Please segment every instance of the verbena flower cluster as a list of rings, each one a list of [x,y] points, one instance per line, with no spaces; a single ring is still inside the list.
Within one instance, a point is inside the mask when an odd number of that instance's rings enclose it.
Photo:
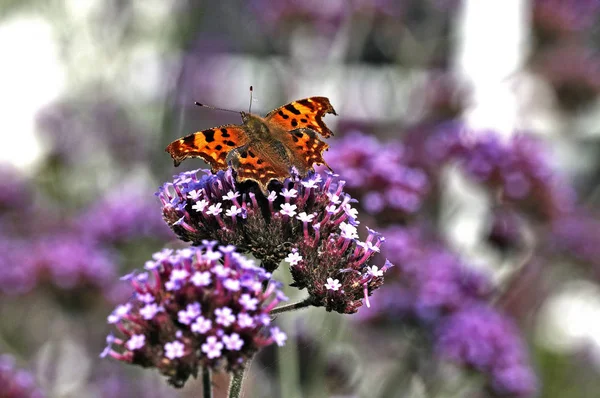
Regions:
[[[355,131],[346,135],[332,146],[328,154],[328,163],[333,169],[342,171],[344,177],[347,181],[346,187],[351,194],[359,199],[360,207],[369,214],[376,216],[384,212],[388,222],[399,221],[419,210],[428,191],[428,182],[427,175],[420,169],[407,166],[403,158],[404,148],[397,142],[384,143],[371,136]]]
[[[600,235],[600,223],[594,215],[584,211],[579,211],[556,220],[551,225],[548,246],[552,248],[556,253],[563,255],[567,255],[583,263],[588,264],[593,266],[591,270],[596,278],[600,277]]]
[[[392,227],[385,231],[387,238],[384,252],[395,264],[395,272],[387,276],[386,284],[374,299],[374,304],[370,310],[362,311],[359,315],[363,321],[378,322],[401,320],[418,328],[425,337],[429,339],[439,356],[483,373],[489,377],[489,385],[496,393],[512,396],[530,396],[536,391],[537,382],[528,357],[527,349],[519,334],[518,330],[505,315],[487,304],[495,291],[492,282],[486,275],[473,269],[422,228],[410,228]]]
[[[481,134],[471,140],[465,139],[465,148],[459,160],[465,172],[479,182],[484,183],[506,203],[514,203],[527,212],[547,220],[555,218],[572,211],[575,201],[575,194],[571,187],[552,169],[548,151],[539,141],[530,136],[522,134],[513,136],[508,141],[503,141],[495,134],[491,132],[487,134]]]
[[[484,305],[476,305],[467,307],[442,319],[437,326],[435,332],[435,349],[439,355],[456,363],[470,367],[488,375],[490,380],[490,385],[494,392],[502,396],[527,397],[534,395],[537,389],[537,379],[531,367],[524,342],[520,339],[518,329],[510,320],[491,307]]]
[[[43,398],[45,395],[40,391],[36,385],[34,377],[30,372],[22,369],[17,369],[15,360],[11,355],[4,354],[0,356],[0,397],[5,398]]]
[[[21,209],[31,201],[29,189],[25,180],[13,166],[8,164],[0,163],[0,221],[2,221],[2,216],[4,216],[4,212],[16,209]]]
[[[367,298],[383,281],[383,272],[391,265],[370,266],[369,262],[383,241],[383,237],[371,230],[365,242],[359,240],[357,229],[357,212],[350,204],[354,201],[344,191],[345,182],[330,174],[323,178],[320,174],[312,173],[301,179],[294,174],[266,196],[238,183],[229,169],[215,174],[210,172],[199,178],[196,171],[182,173],[171,183],[165,184],[157,194],[161,201],[165,220],[182,239],[196,244],[207,239],[235,246],[242,252],[249,252],[262,262],[262,266],[268,271],[273,271],[284,258],[291,266],[295,286],[308,289],[313,305],[324,306],[329,311],[353,314],[362,304],[362,298]]]
[[[19,295],[28,293],[39,284],[46,283],[57,291],[78,291],[85,295],[94,292],[108,293],[117,275],[115,265],[115,259],[110,253],[91,241],[73,233],[60,233],[51,236],[47,235],[28,240],[16,238],[10,238],[0,239],[0,293],[10,295]]]
[[[405,228],[396,226],[384,230],[387,238],[383,252],[396,266],[393,272],[389,275],[385,285],[375,298],[375,304],[373,308],[360,314],[365,319],[396,318],[426,322],[437,319],[441,316],[458,310],[463,307],[486,301],[493,292],[493,285],[487,276],[464,263],[457,255],[451,252],[440,242],[419,228]]]
[[[427,137],[407,145],[407,163],[425,169],[433,185],[437,184],[434,180],[439,179],[439,171],[446,165],[457,164],[468,177],[488,188],[494,200],[507,204],[513,204],[519,209],[546,221],[559,217],[573,210],[576,200],[574,191],[561,175],[555,171],[550,160],[550,153],[541,141],[530,135],[518,134],[506,139],[492,131],[472,131],[461,123],[453,121],[443,124]]]
[[[534,23],[539,35],[554,37],[563,35],[570,32],[579,31],[592,26],[596,21],[600,8],[600,4],[594,0],[535,0],[533,3],[533,17]]]
[[[30,255],[31,249],[26,241],[19,239],[15,239],[8,236],[0,236],[0,294],[5,295],[19,295],[29,292],[37,284],[38,276],[37,269],[33,260]]]
[[[181,387],[190,376],[196,376],[201,367],[234,371],[241,369],[259,348],[273,343],[283,345],[287,337],[278,327],[272,327],[269,312],[280,302],[286,299],[277,283],[270,280],[270,274],[236,252],[234,246],[219,246],[214,242],[206,242],[198,246],[174,251],[166,249],[154,255],[153,260],[146,263],[147,272],[127,276],[136,293],[128,303],[117,307],[108,318],[108,322],[115,325],[125,337],[108,336],[108,346],[103,353],[119,360],[146,367],[156,367],[175,387]]]
[[[78,216],[75,222],[78,229],[86,236],[102,242],[111,244],[144,238],[159,239],[163,240],[173,236],[156,211],[156,203],[138,189],[129,189],[125,188],[113,191],[101,198],[88,209]]]

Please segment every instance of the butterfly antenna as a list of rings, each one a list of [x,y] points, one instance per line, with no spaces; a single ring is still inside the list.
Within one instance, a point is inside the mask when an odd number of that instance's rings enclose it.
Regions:
[[[252,100],[253,90],[253,86],[250,86],[249,91],[250,89],[250,100],[249,109],[248,113],[251,113]]]
[[[196,101],[195,104],[196,105],[200,107],[204,107],[210,109],[224,111],[229,112],[238,113],[240,112],[228,109],[227,109],[215,107],[200,103]]]

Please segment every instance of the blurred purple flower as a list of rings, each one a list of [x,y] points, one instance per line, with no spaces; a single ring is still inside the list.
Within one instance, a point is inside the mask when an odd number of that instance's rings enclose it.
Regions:
[[[181,396],[178,392],[165,384],[163,380],[157,379],[144,378],[142,383],[132,383],[133,376],[129,374],[124,374],[121,367],[119,372],[116,371],[109,375],[105,375],[98,377],[94,384],[99,394],[98,398],[130,398],[134,397],[153,398],[176,398]]]
[[[467,91],[466,87],[460,83],[459,79],[451,73],[441,70],[434,70],[428,72],[424,82],[415,88],[410,97],[409,111],[413,114],[421,114],[419,125],[437,123],[459,117],[465,106],[464,102],[466,97]]]
[[[590,264],[594,266],[600,265],[600,221],[593,214],[580,210],[555,220],[550,226],[548,246],[556,253],[570,256],[579,261]],[[595,277],[599,276],[600,270],[596,267],[591,270],[596,273]]]
[[[518,134],[506,139],[492,131],[480,131],[470,129],[458,121],[441,124],[437,130],[433,130],[421,140],[411,137],[407,145],[407,163],[427,170],[432,185],[440,178],[439,172],[444,164],[457,163],[467,175],[477,182],[485,185],[493,194],[494,199],[499,200],[505,205],[514,204],[518,210],[527,212],[545,220],[549,220],[571,212],[575,205],[576,196],[573,189],[552,166],[549,150],[541,141],[528,134]]]
[[[385,286],[375,298],[373,308],[365,311],[361,315],[363,319],[396,318],[405,318],[428,322],[466,306],[487,300],[493,291],[491,281],[483,274],[463,263],[459,257],[452,253],[441,244],[425,234],[421,230],[398,227],[391,227],[384,231],[387,241],[382,251],[396,266],[393,273],[389,275]]]
[[[68,290],[77,288],[92,287],[101,291],[112,286],[116,277],[115,260],[109,252],[83,237],[70,233],[61,233],[50,235],[40,238],[33,248],[34,252],[34,260],[39,273],[48,275],[52,284],[60,289]]]
[[[145,267],[149,272],[126,276],[136,293],[128,303],[118,306],[108,318],[109,324],[115,324],[125,338],[107,337],[108,346],[102,355],[109,355],[119,360],[146,367],[155,367],[169,379],[169,383],[177,387],[182,387],[190,376],[196,376],[200,367],[209,367],[216,370],[224,369],[230,372],[238,370],[262,347],[274,343],[282,346],[286,337],[277,327],[269,327],[271,320],[269,313],[280,301],[286,300],[277,283],[270,280],[270,274],[235,252],[232,247],[217,246],[212,241],[199,246],[175,251],[166,249],[154,255],[154,261],[147,262]],[[267,281],[271,281],[264,291],[263,286]]]
[[[569,33],[583,30],[592,27],[597,21],[598,11],[600,11],[600,3],[596,0],[533,0],[533,21],[535,27],[542,39],[547,38],[551,39],[562,36]]]
[[[33,239],[22,239],[3,237],[0,241],[0,294],[11,295],[23,295],[29,293],[42,283],[46,283],[53,288],[59,296],[64,294],[75,293],[87,296],[91,293],[100,293],[108,296],[113,293],[114,284],[116,277],[116,261],[112,253],[81,237],[69,232],[59,232],[54,234],[49,234]],[[84,302],[80,296],[80,300],[69,300],[68,304],[80,304]]]
[[[544,219],[551,219],[571,211],[575,203],[575,193],[571,186],[552,168],[548,151],[540,141],[529,135],[522,134],[516,135],[505,141],[493,132],[485,133],[477,132],[470,142],[465,139],[465,149],[460,153],[459,161],[465,172],[479,182],[483,183],[494,191],[499,192],[500,199],[508,203],[516,203],[521,209]]]
[[[145,135],[135,124],[123,106],[114,98],[94,92],[92,96],[85,95],[78,97],[77,101],[71,101],[67,100],[49,105],[37,115],[37,124],[42,138],[49,147],[52,155],[68,164],[76,163],[98,152],[100,148],[106,148],[116,159],[125,164],[130,164],[143,159],[147,154],[147,140],[139,139]]]
[[[5,398],[43,398],[45,395],[36,385],[34,376],[28,371],[16,368],[14,358],[9,355],[5,354],[0,356],[0,397]]]
[[[435,351],[442,357],[464,366],[468,366],[489,375],[491,387],[497,394],[519,397],[530,397],[535,395],[537,388],[537,379],[530,365],[525,344],[521,339],[517,328],[509,319],[490,307],[483,305],[478,305],[465,308],[444,318],[436,328]]]
[[[328,154],[328,162],[333,169],[339,171],[347,182],[346,189],[354,196],[358,197],[360,205],[366,213],[376,216],[380,216],[388,222],[398,221],[405,217],[414,213],[420,209],[424,197],[428,191],[428,180],[426,174],[420,169],[408,167],[403,159],[404,148],[397,142],[382,143],[372,136],[356,132],[351,132],[333,144]]]
[[[174,235],[165,224],[158,213],[159,205],[156,200],[149,196],[143,194],[142,190],[130,189],[124,190],[117,190],[107,195],[94,204],[76,219],[75,223],[83,235],[102,242],[111,244],[143,238],[168,239]]]
[[[0,163],[0,218],[2,217],[2,213],[8,211],[21,210],[27,207],[32,202],[30,189],[24,176],[16,169],[12,165]]]
[[[30,243],[24,240],[2,236],[0,239],[0,294],[7,295],[20,295],[28,293],[36,286],[39,276],[39,269],[35,260],[35,251]]]

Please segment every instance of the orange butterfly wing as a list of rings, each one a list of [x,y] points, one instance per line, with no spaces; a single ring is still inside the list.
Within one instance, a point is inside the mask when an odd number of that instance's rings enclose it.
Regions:
[[[235,149],[227,156],[227,160],[231,163],[232,167],[237,172],[237,181],[242,182],[248,180],[256,181],[264,194],[267,192],[267,187],[270,181],[275,180],[283,181],[289,174],[289,167],[283,162],[279,161],[278,156],[277,149],[286,151],[280,143],[278,148],[266,147],[259,142],[253,141],[245,146]]]
[[[290,148],[292,152],[292,163],[298,170],[301,175],[304,175],[308,170],[313,170],[313,164],[323,164],[329,167],[323,158],[322,154],[329,148],[328,144],[320,140],[314,131],[309,128],[301,128],[289,132],[286,140],[288,148]]]
[[[174,165],[178,166],[181,162],[187,158],[199,157],[211,165],[212,171],[223,170],[227,168],[227,154],[234,149],[246,145],[249,141],[248,135],[243,126],[235,125],[225,125],[193,133],[174,141],[166,147],[165,151],[169,153],[174,161]]]
[[[325,124],[321,118],[329,113],[335,115],[337,115],[328,98],[324,97],[311,97],[304,99],[295,101],[274,110],[270,112],[266,115],[265,120],[282,128],[289,131],[301,128],[308,128],[315,131],[327,139],[333,134]]]

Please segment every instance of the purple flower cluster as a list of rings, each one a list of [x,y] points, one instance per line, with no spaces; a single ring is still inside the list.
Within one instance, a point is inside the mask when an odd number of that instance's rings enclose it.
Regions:
[[[414,108],[416,112],[422,113],[421,122],[416,126],[417,130],[421,126],[434,124],[459,117],[465,106],[464,102],[466,97],[467,91],[466,87],[460,83],[459,79],[449,72],[437,70],[433,70],[427,74],[424,82],[415,88],[410,97],[411,108]]]
[[[375,216],[380,215],[390,222],[397,221],[419,210],[428,191],[428,180],[426,174],[420,169],[407,166],[403,158],[403,148],[398,142],[391,142],[385,143],[378,141],[375,137],[357,132],[351,132],[335,143],[329,151],[328,162],[334,170],[340,170],[347,182],[346,187],[351,194],[359,199],[361,206],[367,213]]]
[[[83,238],[72,233],[62,233],[55,235],[49,235],[39,239],[34,248],[34,261],[41,276],[47,275],[51,283],[61,289],[66,290],[77,288],[87,289],[94,288],[102,290],[111,287],[116,276],[116,262],[111,253],[87,239]]]
[[[575,200],[575,194],[571,187],[553,170],[546,150],[539,141],[532,137],[524,134],[516,135],[504,142],[494,133],[478,133],[472,140],[464,139],[464,150],[459,156],[459,161],[464,171],[477,181],[486,185],[491,190],[497,193],[496,197],[506,203],[516,203],[521,209],[544,219],[552,219],[572,210]]]
[[[423,134],[424,138],[413,137],[407,143],[406,154],[406,163],[427,170],[431,186],[435,186],[440,177],[439,172],[444,164],[458,164],[468,176],[489,189],[494,200],[499,200],[502,205],[513,205],[517,209],[536,216],[544,220],[550,220],[568,213],[574,208],[576,197],[573,189],[552,166],[548,149],[535,137],[525,134],[518,134],[506,139],[494,132],[473,130],[458,121],[452,121],[441,125],[427,136]]]
[[[17,209],[21,209],[31,201],[29,189],[23,176],[9,164],[4,164],[0,163],[0,220],[2,219],[1,214],[6,211]]]
[[[487,300],[493,291],[492,284],[485,275],[469,267],[457,256],[420,230],[397,227],[390,227],[385,232],[387,239],[383,252],[396,266],[394,272],[376,297],[374,308],[362,314],[363,319],[378,319],[382,317],[405,318],[428,322],[446,314],[456,311],[465,306]]]
[[[591,27],[597,21],[598,11],[600,11],[600,3],[596,0],[535,0],[533,3],[533,18],[534,24],[540,35],[546,36],[552,38]]]
[[[0,356],[0,397],[5,398],[43,398],[45,395],[37,387],[33,376],[30,372],[20,369],[16,369],[14,357],[5,354]]]
[[[167,239],[174,236],[166,226],[160,216],[156,211],[156,200],[150,200],[140,189],[131,190],[116,190],[102,198],[83,213],[76,220],[77,228],[85,235],[101,242],[110,244],[133,240],[137,238],[146,238]]]
[[[379,249],[383,239],[380,234],[370,230],[367,240],[363,243],[357,240],[356,227],[342,222],[339,233],[331,233],[326,242],[319,247],[319,232],[317,228],[314,238],[301,241],[297,248],[292,251],[285,260],[289,263],[294,282],[293,286],[301,289],[306,288],[310,296],[312,306],[324,306],[326,310],[347,314],[355,313],[365,300],[366,306],[370,306],[369,297],[375,289],[379,288],[383,283],[383,275],[392,265],[388,260],[381,269],[375,265],[369,266],[368,262]]]
[[[47,283],[57,293],[80,293],[87,298],[92,293],[109,294],[114,285],[114,280],[116,276],[116,260],[113,254],[89,240],[68,232],[62,232],[52,235],[48,234],[34,239],[12,238],[0,239],[0,294],[11,295],[18,295],[27,294],[40,284]],[[80,296],[80,300],[68,300],[71,304],[75,302],[79,304],[84,302]]]
[[[435,335],[435,351],[441,356],[461,365],[471,367],[490,376],[490,387],[498,394],[506,396],[525,397],[533,396],[537,389],[537,380],[529,362],[527,351],[515,325],[507,318],[489,306],[477,305],[465,308],[446,317],[437,325]]]
[[[269,280],[271,275],[236,252],[234,246],[217,246],[215,242],[206,242],[199,246],[175,251],[166,249],[154,255],[152,261],[148,261],[145,266],[148,272],[126,276],[136,293],[127,304],[118,306],[108,318],[108,322],[115,325],[125,337],[121,338],[108,336],[108,346],[102,355],[109,355],[119,360],[146,367],[155,367],[168,378],[170,383],[177,387],[182,387],[190,376],[196,377],[200,367],[233,371],[240,370],[259,348],[273,343],[283,345],[287,336],[276,327],[270,327],[271,319],[268,313],[280,302],[286,299],[275,282]],[[262,288],[270,281],[267,288]]]
[[[569,255],[579,261],[596,265],[600,265],[600,221],[593,215],[583,212],[576,212],[557,219],[551,225],[548,246],[558,253]]]
[[[483,274],[470,267],[422,228],[409,228],[392,227],[386,231],[387,240],[384,253],[392,259],[396,265],[394,275],[389,275],[385,285],[374,299],[373,309],[359,313],[363,321],[399,320],[417,327],[422,330],[423,335],[430,339],[440,355],[490,376],[490,386],[498,393],[521,396],[531,396],[536,388],[536,379],[528,360],[527,352],[516,327],[506,317],[487,305],[494,291],[491,281]]]
[[[19,295],[24,294],[32,290],[36,286],[38,279],[38,269],[31,253],[31,247],[26,241],[5,236],[0,236],[0,295]]]
[[[82,94],[76,101],[60,101],[51,104],[40,111],[37,117],[37,124],[42,138],[49,148],[53,159],[65,164],[85,163],[87,157],[95,155],[104,148],[117,160],[124,164],[130,164],[143,158],[148,154],[147,142],[138,138],[144,135],[117,98],[102,93],[96,90]],[[94,126],[94,131],[90,133],[90,126]]]
[[[359,241],[356,226],[357,211],[350,206],[353,200],[343,191],[345,182],[330,174],[324,178],[318,173],[310,173],[302,180],[294,173],[266,197],[242,184],[237,184],[230,170],[197,177],[198,171],[186,172],[176,176],[174,182],[165,184],[158,193],[163,206],[163,215],[166,221],[182,239],[196,244],[205,240],[215,240],[223,244],[236,246],[241,252],[249,252],[262,262],[262,266],[271,273],[286,257],[292,268],[295,286],[308,289],[315,305],[325,305],[326,309],[346,313],[354,312],[362,303],[355,293],[360,290],[360,297],[368,295],[383,282],[381,276],[369,277],[366,264],[377,250],[384,239],[372,231],[365,242]],[[335,294],[328,292],[333,290],[324,287],[330,281],[343,281],[344,288],[337,287]]]

